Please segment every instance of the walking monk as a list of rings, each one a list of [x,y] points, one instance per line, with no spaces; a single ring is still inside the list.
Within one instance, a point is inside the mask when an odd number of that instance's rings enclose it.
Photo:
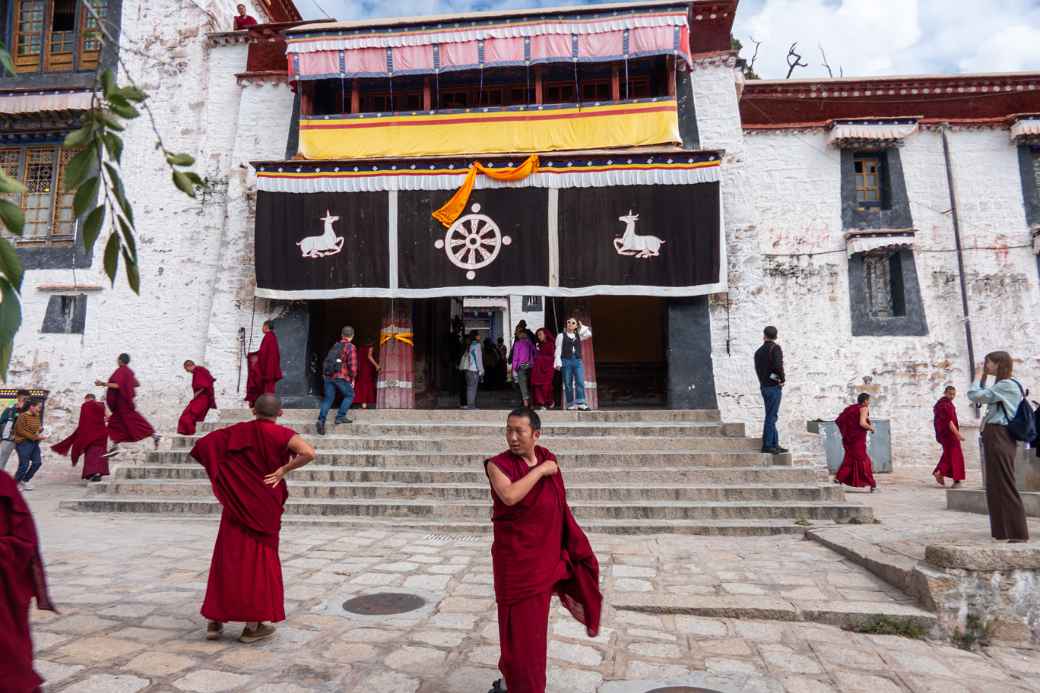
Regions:
[[[214,431],[197,442],[190,455],[204,467],[210,479],[214,494],[224,507],[214,549],[206,593],[201,613],[208,620],[207,639],[220,639],[225,621],[246,622],[239,641],[250,643],[272,636],[276,629],[269,622],[284,621],[284,589],[278,549],[281,517],[288,493],[283,479],[287,473],[314,460],[315,450],[292,430],[275,423],[282,413],[280,400],[273,394],[262,394],[254,407],[255,420],[236,424]]]
[[[278,341],[274,329],[274,321],[268,320],[263,323],[262,328],[264,335],[257,353],[257,367],[260,379],[260,393],[275,393],[276,383],[284,377],[280,365],[280,354]]]
[[[115,454],[119,443],[139,441],[151,436],[157,449],[161,438],[148,421],[136,411],[134,400],[136,391],[139,384],[133,371],[129,368],[130,356],[123,352],[117,359],[118,367],[107,381],[97,380],[95,385],[106,388],[105,398],[110,414],[108,425],[109,437],[115,445],[108,455]]]
[[[544,693],[546,684],[547,636],[550,601],[554,592],[592,638],[598,634],[602,602],[598,584],[599,565],[585,534],[575,521],[567,503],[564,483],[554,455],[547,449],[537,445],[540,435],[540,419],[534,411],[527,407],[514,410],[508,415],[506,435],[509,450],[484,462],[492,491],[494,536],[492,558],[501,650],[499,668],[505,679],[495,682],[492,690],[513,693]]]
[[[82,472],[82,479],[97,482],[101,481],[103,476],[109,475],[108,457],[105,455],[108,435],[105,418],[106,414],[105,405],[97,400],[93,394],[87,394],[81,407],[79,419],[76,428],[70,436],[50,448],[61,456],[70,456],[74,467],[82,454],[84,461]]]
[[[49,598],[36,530],[30,511],[12,478],[0,470],[0,655],[0,689],[6,693],[31,693],[39,690],[44,681],[33,669],[33,646],[31,641],[29,611],[31,598],[35,597],[37,609],[56,611]]]
[[[951,385],[945,388],[943,395],[933,407],[933,423],[937,441],[941,444],[943,451],[939,462],[932,474],[940,486],[945,486],[944,477],[951,477],[954,482],[953,487],[958,489],[965,478],[965,466],[961,443],[965,438],[960,432],[956,409],[954,402],[956,395],[956,388]]]
[[[845,453],[843,462],[835,474],[834,482],[855,487],[864,487],[869,486],[872,493],[876,490],[876,483],[872,471],[872,462],[866,450],[866,433],[876,431],[869,418],[869,406],[870,394],[862,393],[857,396],[857,403],[849,406],[840,414],[836,421],[838,429],[841,433]]]
[[[177,434],[186,435],[194,435],[196,431],[196,425],[204,420],[209,410],[217,408],[214,392],[214,386],[215,380],[207,369],[197,365],[192,360],[186,360],[183,365],[184,370],[192,374],[192,382],[193,398],[183,411],[178,423]]]

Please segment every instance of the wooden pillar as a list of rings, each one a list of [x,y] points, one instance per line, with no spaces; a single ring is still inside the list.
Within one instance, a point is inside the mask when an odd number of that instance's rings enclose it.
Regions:
[[[380,336],[379,361],[382,367],[377,382],[377,408],[382,409],[415,409],[414,374],[414,337],[412,325],[412,311],[411,300],[394,300],[386,303]]]
[[[430,80],[429,76],[425,76],[423,83],[423,110],[428,111],[432,110],[432,97]]]
[[[303,81],[300,83],[301,105],[301,115],[308,116],[313,114],[313,82],[309,81]]]
[[[675,97],[676,93],[676,62],[674,57],[668,56],[666,63],[666,68],[668,72],[667,77],[667,95]]]
[[[621,100],[620,77],[620,71],[618,65],[613,65],[611,75],[611,99],[616,102]]]
[[[535,105],[543,105],[543,93],[542,66],[537,64],[534,68],[535,84]]]
[[[360,93],[359,82],[357,78],[351,79],[351,93],[350,112],[355,114],[360,112]]]

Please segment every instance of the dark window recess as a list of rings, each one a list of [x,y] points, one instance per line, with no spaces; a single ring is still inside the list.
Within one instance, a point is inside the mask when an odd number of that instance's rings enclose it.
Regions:
[[[843,150],[841,154],[841,186],[843,227],[847,229],[899,229],[912,228],[913,224],[898,149],[890,148],[873,151],[859,151]]]
[[[49,298],[41,332],[46,333],[69,334],[82,334],[84,331],[87,297],[84,293],[77,295],[54,295]]]
[[[67,31],[72,32],[75,28],[75,14],[76,0],[55,0],[54,4],[52,20],[52,31]]]
[[[527,312],[543,311],[543,297],[539,296],[522,296],[522,311]]]
[[[902,249],[885,253],[855,254],[849,260],[849,282],[852,336],[920,336],[928,334],[928,330],[912,250]]]
[[[1040,145],[1020,144],[1018,148],[1021,183],[1025,210],[1026,222],[1030,227],[1040,227]]]

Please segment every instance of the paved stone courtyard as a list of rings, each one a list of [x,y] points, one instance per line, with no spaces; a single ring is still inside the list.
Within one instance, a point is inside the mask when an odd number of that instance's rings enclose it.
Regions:
[[[82,493],[77,483],[48,479],[28,495],[41,529],[44,557],[59,614],[36,613],[34,630],[38,668],[48,680],[47,690],[83,692],[257,691],[262,692],[343,691],[484,693],[496,676],[497,634],[487,539],[293,525],[284,528],[282,546],[288,617],[272,640],[252,647],[235,642],[239,626],[230,626],[221,642],[204,641],[204,620],[198,615],[217,524],[203,520],[59,512],[58,501]],[[846,691],[983,692],[1040,690],[1040,653],[993,647],[978,655],[945,643],[854,633],[820,623],[737,619],[635,612],[608,606],[660,595],[695,604],[717,599],[735,605],[777,601],[826,604],[843,609],[854,603],[910,608],[904,595],[818,543],[799,538],[593,537],[605,578],[606,608],[601,636],[590,640],[568,615],[553,613],[549,690],[556,692],[640,693],[662,685],[699,685],[722,691]],[[350,597],[374,591],[410,592],[428,600],[422,609],[393,617],[348,615],[340,605]],[[889,497],[912,503],[915,496],[938,497],[936,492],[912,480],[897,481]],[[951,513],[952,521],[984,527],[985,517]]]

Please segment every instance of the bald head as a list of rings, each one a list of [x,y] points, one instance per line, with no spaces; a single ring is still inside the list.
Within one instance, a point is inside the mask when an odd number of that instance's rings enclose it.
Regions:
[[[281,414],[281,404],[280,400],[276,395],[269,393],[265,393],[256,399],[253,409],[255,414],[258,418],[262,418],[274,420]]]

